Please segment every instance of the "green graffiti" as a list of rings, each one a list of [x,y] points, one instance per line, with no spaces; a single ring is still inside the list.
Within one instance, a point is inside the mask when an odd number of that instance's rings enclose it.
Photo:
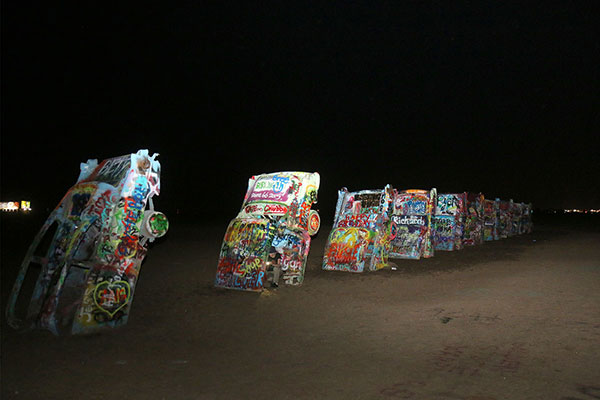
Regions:
[[[165,234],[168,229],[169,225],[168,221],[165,215],[161,213],[156,213],[149,221],[149,225],[152,233],[157,236],[161,236]]]

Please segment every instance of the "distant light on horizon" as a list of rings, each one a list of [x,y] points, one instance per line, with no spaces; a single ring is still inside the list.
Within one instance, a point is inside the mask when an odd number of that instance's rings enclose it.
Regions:
[[[600,209],[565,209],[564,212],[567,213],[581,213],[585,214],[590,213],[600,213]]]
[[[11,212],[22,211],[27,212],[32,210],[31,207],[31,202],[29,201],[24,201],[24,200],[20,202],[16,201],[0,202],[0,211],[5,212]]]

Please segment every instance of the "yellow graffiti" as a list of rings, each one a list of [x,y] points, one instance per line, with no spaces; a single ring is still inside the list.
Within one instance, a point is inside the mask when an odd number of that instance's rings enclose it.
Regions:
[[[238,272],[243,276],[255,270],[257,270],[261,268],[262,264],[262,260],[258,257],[254,257],[254,258],[247,260],[242,264],[238,267]]]
[[[84,326],[90,326],[95,324],[92,314],[94,307],[93,293],[95,288],[93,285],[88,285],[85,291],[83,298],[82,304],[78,313],[77,319],[80,324]]]
[[[247,239],[253,241],[260,241],[264,239],[267,235],[267,231],[263,224],[246,224],[237,221],[231,225],[226,234],[225,240],[224,241],[228,243],[234,243],[242,241]]]
[[[87,230],[91,224],[90,220],[83,220],[81,224],[71,236],[69,241],[66,247],[65,254],[65,258],[69,257],[72,251],[76,250],[80,242],[85,239],[85,234]]]
[[[108,314],[111,318],[120,310],[128,304],[131,291],[131,288],[128,282],[123,280],[114,282],[104,281],[99,283],[95,288],[93,294],[94,303],[100,310]],[[120,305],[111,312],[103,306],[109,306]],[[102,297],[102,304],[99,304],[98,297]]]
[[[331,242],[334,243],[344,243],[353,248],[356,244],[369,238],[370,234],[369,230],[362,228],[358,228],[351,227],[342,229],[337,229],[332,233]]]

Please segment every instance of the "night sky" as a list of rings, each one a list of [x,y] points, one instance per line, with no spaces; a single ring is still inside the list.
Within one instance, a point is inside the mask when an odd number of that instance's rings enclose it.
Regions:
[[[285,170],[318,171],[321,175],[319,207],[325,219],[332,219],[338,189],[345,186],[352,190],[382,188],[387,182],[399,189],[436,187],[439,192],[472,191],[499,198],[533,203],[536,208],[600,208],[600,139],[600,34],[596,25],[600,17],[592,2],[510,2],[506,2],[381,1],[240,3],[217,2],[137,7],[85,1],[70,8],[54,8],[52,3],[2,1],[2,93],[1,201],[30,199],[33,206],[53,208],[78,177],[80,162],[117,156],[143,149],[159,153],[162,166],[162,193],[154,202],[159,210],[228,221],[239,211],[250,175]]]

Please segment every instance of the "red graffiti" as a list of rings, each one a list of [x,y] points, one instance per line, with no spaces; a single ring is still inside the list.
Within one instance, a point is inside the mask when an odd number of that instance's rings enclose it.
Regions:
[[[249,205],[245,207],[245,212],[248,213],[260,213],[262,210],[262,206],[258,205]]]
[[[337,227],[368,227],[370,222],[375,222],[377,215],[373,214],[372,215],[364,214],[359,214],[355,215],[346,215],[343,219],[338,222]]]
[[[264,213],[267,214],[283,214],[287,213],[288,209],[287,207],[277,204],[266,204],[264,208]]]
[[[311,205],[307,202],[303,202],[300,206],[300,210],[298,214],[299,224],[302,227],[306,228],[308,223],[308,215],[310,211]]]
[[[126,287],[119,287],[109,288],[107,287],[97,293],[97,301],[100,306],[111,306],[115,304],[120,304],[127,301],[128,297]]]
[[[98,197],[92,206],[90,210],[90,214],[100,217],[106,207],[110,202],[110,190],[106,190],[102,195]]]
[[[328,249],[327,253],[327,257],[329,262],[338,263],[351,263],[357,261],[358,251],[359,247],[354,247],[350,246],[345,243],[331,243]]]

